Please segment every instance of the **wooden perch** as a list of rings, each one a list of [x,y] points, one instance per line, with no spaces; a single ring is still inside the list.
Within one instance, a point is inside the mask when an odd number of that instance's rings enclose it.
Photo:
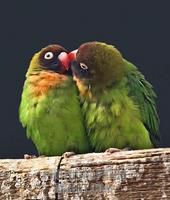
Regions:
[[[103,153],[93,153],[81,155],[76,155],[69,158],[54,157],[41,157],[28,160],[22,159],[5,159],[0,160],[0,199],[44,199],[70,199],[75,200],[92,199],[101,200],[99,199],[124,200],[170,200],[170,148],[166,148],[164,149],[155,149],[131,151],[124,151],[111,154]],[[60,169],[57,168],[60,161],[61,160]]]

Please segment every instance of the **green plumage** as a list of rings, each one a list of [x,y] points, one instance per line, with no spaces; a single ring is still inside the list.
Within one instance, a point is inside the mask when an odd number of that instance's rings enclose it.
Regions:
[[[80,46],[77,55],[77,63],[85,63],[88,67],[88,71],[85,72],[79,69],[78,65],[72,66],[72,68],[76,78],[82,81],[81,84],[86,85],[88,89],[85,94],[89,93],[91,95],[84,95],[78,83],[82,104],[82,110],[86,128],[91,144],[95,151],[100,152],[112,147],[117,148],[122,148],[129,147],[133,149],[143,149],[158,146],[159,142],[159,121],[156,109],[155,100],[156,96],[152,88],[151,84],[146,81],[143,76],[134,65],[123,59],[116,49],[108,45],[96,42],[91,42]],[[119,77],[115,77],[115,73],[111,79],[113,80],[101,81],[99,86],[94,80],[95,79],[106,80],[104,78],[100,78],[102,73],[103,76],[109,76],[113,73],[115,68],[116,73],[120,75]],[[110,64],[111,68],[109,71],[108,62],[115,62]],[[117,58],[120,62],[115,61]],[[112,53],[113,57],[110,60]]]
[[[77,153],[85,153],[91,151],[86,137],[81,114],[77,89],[71,77],[65,76],[64,75],[65,79],[59,84],[49,88],[48,90],[41,95],[35,95],[35,90],[40,81],[45,81],[42,79],[46,79],[46,76],[41,77],[41,75],[46,69],[42,69],[36,57],[34,57],[27,74],[27,78],[24,85],[21,102],[19,110],[19,116],[22,123],[23,127],[26,127],[27,132],[27,136],[32,139],[40,155],[41,154],[50,156],[55,155],[61,155],[67,151],[73,151]],[[53,76],[54,72],[46,70],[49,75]],[[37,57],[41,56],[38,53]]]
[[[137,69],[133,64],[125,60],[125,64],[127,65],[127,68],[131,68],[127,74],[128,83],[129,91],[129,96],[131,96],[136,104],[138,105],[140,110],[142,121],[149,132],[150,137],[152,142],[155,147],[159,146],[160,139],[159,130],[159,118],[157,113],[155,100],[157,96],[156,95],[151,84],[147,81],[146,81],[144,77]]]

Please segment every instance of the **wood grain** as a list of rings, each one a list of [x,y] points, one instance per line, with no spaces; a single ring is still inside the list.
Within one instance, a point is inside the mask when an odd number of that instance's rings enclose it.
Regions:
[[[149,199],[158,200],[170,200],[170,148],[165,148],[163,149],[137,150],[135,151],[122,151],[111,154],[107,153],[94,153],[71,156],[70,158],[63,158],[61,162],[59,171],[56,169],[62,157],[52,157],[36,158],[28,160],[22,159],[5,159],[0,160],[0,199],[65,199],[80,200],[88,199],[131,200],[145,200]]]

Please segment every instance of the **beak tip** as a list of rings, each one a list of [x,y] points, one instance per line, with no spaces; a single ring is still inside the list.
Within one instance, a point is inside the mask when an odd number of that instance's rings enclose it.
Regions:
[[[66,70],[69,70],[70,64],[70,60],[68,54],[65,52],[61,52],[58,57],[59,60],[63,66]]]
[[[68,55],[71,62],[75,60],[76,60],[76,56],[78,49],[71,51]]]
[[[68,72],[71,67],[72,62],[75,62],[76,60],[76,54],[78,50],[77,49],[70,52],[71,53],[61,52],[58,57],[58,58],[61,63],[66,70],[67,70]]]

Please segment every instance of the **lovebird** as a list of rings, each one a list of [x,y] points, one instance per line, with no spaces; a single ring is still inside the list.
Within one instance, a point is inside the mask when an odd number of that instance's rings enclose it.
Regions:
[[[77,88],[72,78],[69,68],[69,61],[67,51],[64,47],[54,44],[55,45],[50,45],[42,49],[33,56],[26,74],[26,78],[23,89],[19,111],[19,118],[22,126],[26,128],[27,137],[32,139],[38,151],[39,155],[54,156],[63,154],[66,152],[74,151],[76,153],[85,153],[90,151],[90,148],[83,123],[83,120],[81,112]]]
[[[156,95],[151,84],[147,81],[135,65],[123,58],[119,50],[114,47],[105,43],[93,41],[95,42],[88,42],[83,44],[76,50],[70,53],[69,57],[72,62],[72,66],[71,66],[76,83],[78,88],[82,106],[82,111],[84,118],[84,123],[86,128],[86,132],[93,149],[97,152],[106,151],[110,148],[115,148],[122,149],[126,148],[131,149],[145,149],[159,146],[160,139],[159,128],[159,118],[157,113],[155,99],[156,99]]]

